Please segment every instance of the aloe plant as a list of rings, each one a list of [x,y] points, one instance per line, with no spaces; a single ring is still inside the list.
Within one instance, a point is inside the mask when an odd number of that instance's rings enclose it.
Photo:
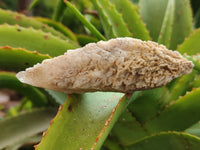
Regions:
[[[95,150],[101,149],[106,150],[150,150],[154,149],[179,150],[196,150],[200,149],[200,128],[199,124],[200,118],[200,76],[199,35],[200,29],[192,24],[199,22],[198,11],[195,7],[195,19],[192,18],[192,10],[189,0],[154,0],[150,1],[146,0],[135,1],[125,0],[84,0],[90,10],[94,10],[98,17],[90,13],[90,19],[82,12],[78,10],[80,1],[70,1],[57,0],[57,5],[51,18],[35,17],[27,17],[18,13],[0,9],[0,88],[6,88],[14,90],[23,95],[23,100],[14,108],[17,112],[17,116],[8,115],[4,118],[0,120],[0,148],[11,149],[17,149],[31,141],[35,143],[41,142],[34,148],[38,150],[53,150],[57,149],[62,150],[86,150],[90,149]],[[132,94],[128,94],[113,92],[98,92],[78,94],[67,94],[34,87],[19,82],[15,76],[15,73],[23,70],[47,59],[64,54],[67,50],[77,48],[91,42],[96,42],[100,40],[108,40],[116,37],[132,37],[144,40],[151,40],[165,45],[170,49],[179,51],[183,56],[194,63],[194,68],[191,74],[185,75],[174,80],[168,84],[162,87],[144,91],[136,91]],[[72,28],[73,32],[65,25],[66,20],[62,20],[62,18],[73,18],[83,23]],[[44,0],[34,0],[30,7],[34,12],[41,3],[45,4]],[[31,103],[31,107],[28,112],[24,107],[24,103]],[[98,22],[102,24],[101,31],[96,30]],[[73,28],[79,28],[79,25],[83,27],[84,31],[78,31]],[[91,23],[91,18],[96,19],[97,23]],[[59,111],[53,120],[56,108]],[[65,11],[70,13],[66,16]],[[49,122],[49,128],[44,133],[47,128]],[[39,132],[44,132],[42,136]]]

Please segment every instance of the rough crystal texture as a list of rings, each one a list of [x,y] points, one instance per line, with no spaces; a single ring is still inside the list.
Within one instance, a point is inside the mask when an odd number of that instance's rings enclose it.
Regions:
[[[73,50],[69,50],[63,55],[50,59],[45,60],[40,64],[35,65],[35,66],[17,74],[18,79],[25,83],[44,88],[67,93],[80,93],[96,91],[112,91],[130,93],[137,90],[144,90],[162,86],[179,76],[190,73],[193,67],[193,63],[182,57],[178,52],[169,50],[164,46],[147,40],[147,42],[132,38],[119,38],[115,39],[112,39],[108,41],[101,41],[97,43],[90,43],[84,47]]]

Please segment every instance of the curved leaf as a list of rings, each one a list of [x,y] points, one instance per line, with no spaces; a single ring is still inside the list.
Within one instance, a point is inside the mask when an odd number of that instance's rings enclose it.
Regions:
[[[184,132],[194,135],[200,137],[200,123],[198,120],[198,122],[185,130]]]
[[[168,2],[166,10],[164,17],[164,18],[161,28],[160,33],[158,38],[158,42],[159,44],[163,44],[167,47],[169,48],[170,46],[172,36],[172,32],[174,19],[175,12],[174,14],[175,8],[175,0],[168,0]]]
[[[148,136],[148,132],[146,132],[144,128],[143,129],[142,124],[135,119],[127,109],[120,117],[114,126],[111,132],[111,136],[114,136],[115,139],[117,139],[119,144],[124,146],[125,145],[129,145],[127,144],[134,142],[132,141],[137,141],[137,140],[142,138],[146,136]]]
[[[32,100],[33,104],[39,107],[43,106],[47,104],[47,101],[45,95],[36,88],[32,87],[32,86],[21,83],[16,77],[14,73],[4,72],[0,72],[0,88],[6,88],[14,90],[25,96],[31,100]]]
[[[6,149],[4,150],[19,150],[20,147],[27,144],[28,142],[28,144],[39,143],[41,139],[42,135],[34,135],[36,136],[28,137],[27,139],[27,137],[24,139],[10,146],[6,147]]]
[[[60,107],[60,110],[56,117],[52,122],[48,130],[39,145],[36,149],[38,150],[42,150],[46,149],[50,150],[59,149],[61,150],[67,148],[72,150],[81,149],[79,148],[86,149],[91,149],[93,146],[93,149],[99,149],[105,138],[111,125],[110,124],[113,118],[113,114],[115,113],[118,106],[119,99],[124,95],[120,93],[106,93],[98,92],[96,93],[88,93],[81,95],[75,95],[69,96],[67,100],[64,105]],[[49,142],[53,140],[57,142]],[[105,136],[105,132],[107,132]],[[100,145],[98,144],[100,141]],[[98,148],[95,147],[98,146]]]
[[[96,0],[92,0],[93,5],[95,6],[99,14],[102,25],[103,25],[104,31],[106,35],[107,39],[113,38],[116,37],[130,37],[131,35],[131,34],[128,29],[128,28],[125,23],[122,17],[117,11],[114,5],[112,4],[107,0],[102,0],[100,1]]]
[[[158,114],[159,111],[162,110],[165,105],[168,104],[169,91],[168,90],[166,87],[160,87],[162,88],[151,89],[153,90],[142,91],[142,94],[132,103],[128,106],[128,108],[129,110],[139,123],[142,125],[147,121],[149,120]]]
[[[150,38],[149,33],[146,28],[139,15],[137,11],[137,9],[135,5],[128,0],[111,0],[111,2],[115,4],[116,8],[118,11],[118,12],[122,14],[122,16],[128,27],[130,32],[132,33],[134,38],[137,38],[143,40],[149,40]]]
[[[37,17],[35,17],[35,19],[45,24],[47,24],[47,25],[52,27],[58,31],[59,31],[69,38],[74,41],[77,41],[75,34],[67,27],[62,24],[59,22],[54,21],[47,18]]]
[[[145,22],[150,32],[150,34],[154,41],[158,41],[158,38],[161,32],[161,30],[162,26],[166,25],[166,32],[165,35],[161,35],[164,37],[167,36],[166,34],[169,34],[170,30],[172,31],[171,35],[170,45],[169,49],[176,49],[177,45],[183,42],[186,37],[192,32],[192,13],[189,0],[174,0],[175,6],[173,23],[169,23],[172,22],[172,21],[170,17],[165,17],[166,11],[168,11],[167,6],[168,1],[164,0],[150,0],[152,1],[146,0],[140,0],[140,10],[143,21]],[[172,29],[170,29],[169,24],[170,24],[174,25]],[[169,12],[169,16],[171,16],[173,12]],[[170,38],[167,37],[167,39],[170,39]],[[166,19],[166,24],[165,22]]]
[[[9,46],[17,48],[24,48],[28,50],[35,51],[35,50],[43,54],[48,54],[51,56],[56,56],[60,55],[64,53],[69,49],[73,49],[77,47],[78,46],[72,45],[75,43],[70,43],[69,41],[65,41],[59,38],[54,36],[49,33],[45,33],[41,31],[32,29],[33,28],[24,28],[19,26],[1,25],[0,26],[0,46]]]
[[[52,19],[56,21],[61,21],[64,14],[64,9],[65,11],[66,6],[64,2],[64,0],[57,0],[57,3],[55,8],[54,11]]]
[[[48,126],[50,121],[55,114],[56,110],[55,108],[42,108],[44,109],[39,109],[31,111],[32,112],[27,112],[16,117],[8,118],[9,119],[0,120],[0,133],[1,131],[0,138],[0,149],[1,149],[7,146],[12,145],[17,142],[26,138],[34,135],[38,133],[42,132],[47,129]]]
[[[66,1],[65,2],[68,7],[68,9],[70,9],[81,22],[86,26],[97,39],[101,40],[105,40],[105,39],[101,33],[89,22],[87,21],[85,17],[81,14],[77,8],[73,6],[70,2]]]
[[[51,57],[47,55],[40,54],[37,52],[33,52],[25,50],[27,49],[17,48],[12,48],[7,46],[5,47],[0,47],[0,69],[6,70],[9,71],[14,71],[18,72],[19,71],[24,70],[29,67],[33,66],[34,64],[42,62],[42,60],[51,58]]]
[[[182,54],[187,53],[185,54],[192,55],[197,55],[195,54],[200,53],[200,28],[196,30],[179,46],[177,50]]]
[[[80,43],[81,46],[84,46],[89,43],[95,43],[99,41],[95,38],[90,36],[84,35],[79,35],[81,34],[77,35],[76,35],[79,43]]]
[[[195,123],[200,120],[200,98],[199,100],[200,94],[200,88],[196,89],[192,89],[194,90],[190,92],[185,95],[186,96],[181,97],[176,101],[169,106],[165,106],[167,107],[157,116],[151,120],[148,121],[144,126],[145,129],[150,133],[156,133],[162,131],[182,131],[188,128]],[[186,121],[186,118],[190,119],[188,120],[190,121]]]
[[[126,148],[124,149],[129,150],[162,150],[195,150],[200,149],[200,138],[184,133],[174,132],[161,132],[161,133],[147,137],[134,143]]]
[[[6,23],[11,25],[15,25],[17,24],[23,27],[33,27],[35,29],[40,29],[44,32],[48,33],[49,32],[53,34],[55,36],[59,36],[63,39],[67,40],[68,38],[61,33],[57,31],[51,27],[50,27],[47,25],[40,22],[33,18],[25,16],[25,15],[15,12],[14,12],[7,10],[0,9],[0,24],[2,24]]]
[[[141,92],[137,92],[130,97],[126,96],[122,97],[124,94],[120,93],[102,92],[96,92],[94,93],[87,93],[80,95],[70,95],[64,105],[60,107],[59,111],[57,115],[52,122],[41,142],[36,149],[39,150],[47,150],[45,149],[52,150],[57,149],[61,150],[68,149],[72,150],[83,149],[88,149],[99,150],[114,124],[130,102],[134,101]],[[53,140],[54,142],[50,142]]]

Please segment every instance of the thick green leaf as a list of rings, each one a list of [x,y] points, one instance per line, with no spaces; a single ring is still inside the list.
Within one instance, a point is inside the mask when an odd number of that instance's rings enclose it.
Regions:
[[[194,66],[194,69],[198,71],[199,73],[200,71],[200,55],[194,55],[190,56],[188,55],[184,55],[185,58],[193,62]]]
[[[169,102],[176,100],[180,97],[178,96],[182,96],[185,95],[186,91],[187,92],[188,88],[187,84],[188,85],[194,80],[195,76],[196,73],[194,71],[190,74],[182,76],[177,79],[176,80],[172,87],[170,87]]]
[[[2,24],[6,23],[11,25],[15,25],[17,24],[23,27],[33,27],[35,29],[40,29],[44,32],[48,33],[49,32],[53,34],[55,36],[59,36],[63,39],[67,40],[68,38],[61,33],[52,28],[45,24],[40,22],[35,19],[30,17],[26,17],[25,15],[17,13],[18,12],[14,12],[7,10],[0,9],[0,24]]]
[[[24,48],[28,50],[35,51],[35,50],[43,54],[48,54],[51,56],[56,56],[60,55],[64,53],[69,49],[73,49],[77,47],[78,46],[72,45],[76,43],[74,43],[68,42],[70,41],[65,41],[57,37],[56,37],[49,33],[45,33],[41,31],[30,28],[24,28],[19,26],[1,25],[0,26],[0,46],[8,46],[6,45],[16,48]]]
[[[78,9],[69,2],[67,1],[65,1],[66,5],[67,5],[68,9],[70,9],[79,20],[86,26],[97,39],[101,40],[105,40],[104,36],[88,21],[87,20],[80,12]]]
[[[158,38],[158,42],[159,44],[163,44],[167,47],[169,48],[170,46],[172,36],[172,32],[174,20],[174,18],[175,12],[174,14],[175,8],[175,0],[168,0],[168,2],[166,10],[164,17],[164,18],[161,28],[160,33]]]
[[[24,70],[29,67],[33,66],[34,64],[42,62],[42,60],[52,58],[48,55],[40,54],[37,52],[33,52],[25,50],[27,49],[17,48],[12,48],[7,46],[5,47],[0,47],[0,69],[6,70],[9,71],[14,71],[18,72],[19,71]]]
[[[81,46],[84,46],[89,43],[95,43],[99,41],[95,38],[90,36],[84,35],[80,34],[82,35],[78,34],[80,35],[76,35],[79,43]]]
[[[66,6],[64,2],[64,0],[57,0],[57,4],[56,4],[52,18],[54,21],[61,21],[64,14],[64,9],[65,11]]]
[[[170,45],[169,49],[176,49],[177,45],[183,42],[186,37],[192,32],[192,13],[189,0],[174,0],[175,6],[173,23],[173,27],[171,36]],[[140,10],[143,21],[145,22],[150,32],[150,34],[154,41],[158,41],[158,38],[161,32],[161,29],[164,24],[162,23],[165,21],[165,15],[167,10],[167,5],[169,0],[150,0],[152,1],[146,0],[140,0]],[[169,22],[171,22],[169,16],[167,20],[169,20]],[[165,25],[169,25],[171,23],[168,23]],[[169,27],[166,27],[170,29],[168,32],[171,30]],[[168,35],[163,35],[164,37]]]
[[[38,147],[35,149],[40,150],[53,150],[57,149],[61,150],[68,149],[72,150],[83,149],[91,149],[92,147],[95,149],[99,149],[105,139],[106,136],[109,132],[111,124],[113,124],[112,119],[116,120],[117,119],[114,114],[120,113],[116,110],[120,108],[119,103],[126,103],[125,99],[118,100],[124,95],[120,93],[109,93],[97,92],[95,93],[88,93],[81,95],[73,95],[69,96],[64,106],[61,106],[59,112],[56,117],[52,122],[49,128]],[[50,142],[53,140],[54,142]]]
[[[129,31],[127,26],[119,12],[118,13],[114,5],[112,4],[107,0],[102,0],[100,1],[96,0],[92,0],[93,4],[97,10],[100,17],[101,22],[104,29],[105,34],[107,38],[108,39],[116,37],[130,37],[131,35],[131,33]]]
[[[6,149],[4,150],[19,150],[20,147],[27,144],[28,142],[28,144],[39,143],[42,137],[42,135],[34,135],[36,136],[28,137],[27,139],[27,137],[24,139],[10,146],[6,147]]]
[[[143,22],[142,22],[137,10],[137,8],[133,3],[128,0],[111,0],[111,2],[115,4],[117,11],[122,14],[122,16],[125,22],[128,26],[129,30],[133,35],[134,38],[136,38],[144,40],[149,40],[150,38],[149,33],[146,28]]]
[[[185,96],[181,97],[176,101],[168,106],[157,116],[151,120],[148,121],[144,126],[145,129],[150,133],[157,133],[161,131],[182,131],[188,128],[200,120],[200,98],[199,100],[200,94],[200,88],[196,89],[193,89],[193,91],[186,94]],[[188,120],[185,119],[187,118]]]
[[[158,134],[150,136],[149,136],[132,144],[132,145],[124,149],[128,150],[196,150],[200,149],[200,139],[196,137],[185,133],[173,132],[163,132]]]
[[[131,114],[127,109],[120,117],[114,126],[111,132],[111,135],[115,137],[113,138],[117,138],[119,144],[122,145],[129,145],[127,144],[134,142],[132,141],[137,141],[137,140],[142,138],[148,135],[148,134],[142,126]]]
[[[4,72],[0,72],[0,89],[5,88],[14,90],[25,96],[31,100],[33,100],[32,101],[34,105],[39,107],[44,106],[48,103],[47,102],[45,95],[36,88],[29,85],[24,84],[22,83],[16,78],[14,73]]]
[[[184,132],[194,135],[200,137],[200,121],[198,121],[198,122],[185,130]]]
[[[52,97],[58,104],[62,105],[65,103],[65,99],[66,100],[68,95],[65,93],[58,92],[46,89],[45,89],[48,93],[48,95],[49,93]]]
[[[29,6],[29,10],[31,10],[42,0],[33,0]]]
[[[168,102],[169,92],[167,88],[165,87],[161,87],[163,88],[158,88],[150,90],[144,91],[142,91],[142,94],[132,103],[128,106],[128,108],[129,110],[139,123],[143,125],[144,123],[152,118],[158,114]]]
[[[6,119],[0,121],[0,149],[1,149],[7,146],[12,145],[17,142],[26,138],[34,135],[38,133],[42,132],[47,129],[48,126],[50,121],[55,114],[56,110],[55,108],[42,108],[44,109],[39,109],[31,111],[32,112],[27,112],[16,117],[14,117]]]
[[[69,38],[74,41],[77,41],[75,34],[67,27],[62,24],[59,22],[54,21],[47,18],[37,17],[35,17],[35,19],[45,24],[47,24],[47,25],[52,27],[58,31],[59,31]]]
[[[189,55],[197,55],[195,54],[200,53],[200,28],[196,30],[190,35],[190,37],[185,40],[178,48],[177,50],[182,54],[187,53]]]

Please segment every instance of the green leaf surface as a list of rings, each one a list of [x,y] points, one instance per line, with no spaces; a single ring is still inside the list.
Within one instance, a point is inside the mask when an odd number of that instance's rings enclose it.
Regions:
[[[67,40],[68,38],[61,33],[52,28],[45,24],[40,22],[35,19],[31,17],[28,17],[22,14],[15,12],[14,12],[7,10],[0,9],[0,24],[4,24],[6,23],[11,25],[15,25],[18,24],[19,26],[26,27],[31,27],[35,29],[40,29],[44,32],[48,33],[49,32],[53,34],[55,36],[59,36],[63,39]]]
[[[16,71],[16,72],[24,70],[29,67],[32,67],[34,64],[42,62],[45,58],[46,59],[52,58],[48,55],[41,54],[37,52],[26,51],[28,50],[21,48],[12,48],[7,46],[5,47],[0,47],[0,69],[2,69],[8,71]]]
[[[33,110],[29,112],[24,113],[16,117],[0,120],[0,149],[18,142],[24,139],[34,135],[38,133],[42,132],[47,129],[48,126],[50,121],[55,114],[56,110],[55,108],[43,108],[41,109]]]
[[[81,149],[90,149],[94,146],[96,147],[101,140],[103,144],[102,137],[105,131],[109,128],[112,117],[116,110],[115,110],[120,98],[124,95],[120,93],[106,93],[98,92],[96,93],[88,93],[81,95],[73,95],[69,96],[64,106],[61,106],[59,112],[56,117],[52,122],[49,128],[38,147],[35,149],[40,150],[47,150],[45,149],[52,150],[57,149],[61,150],[68,149],[72,150]],[[49,142],[53,140],[54,142]],[[97,147],[93,149],[98,149]]]
[[[6,147],[6,149],[4,150],[19,150],[21,146],[28,144],[39,143],[42,137],[42,135],[34,135],[36,136],[28,137],[27,139],[27,137],[24,139],[10,146]]]
[[[194,65],[194,69],[198,71],[199,73],[200,71],[200,55],[196,54],[198,55],[191,55],[193,56],[186,55],[182,56],[184,57],[190,61],[192,61]]]
[[[185,130],[184,132],[194,135],[200,137],[200,121],[198,121],[198,122]]]
[[[172,36],[172,32],[174,20],[174,18],[175,12],[174,14],[175,8],[175,1],[173,0],[168,0],[168,2],[166,10],[164,17],[164,18],[161,28],[160,33],[158,38],[158,42],[159,44],[163,44],[167,47],[169,48],[170,46]]]
[[[61,21],[64,14],[64,9],[65,11],[66,6],[64,2],[64,0],[57,0],[56,7],[55,5],[54,12],[52,18],[54,21]]]
[[[54,21],[47,18],[37,17],[35,17],[35,19],[45,24],[47,24],[47,25],[52,27],[58,31],[62,33],[69,38],[74,41],[77,41],[75,34],[67,27],[62,24],[59,22]]]
[[[155,135],[149,136],[132,144],[132,145],[124,149],[127,150],[196,150],[200,149],[200,139],[196,137],[185,133],[173,132],[163,132]]]
[[[92,0],[93,5],[94,5],[97,10],[100,17],[100,20],[104,29],[105,34],[107,38],[108,39],[118,37],[130,37],[131,35],[126,24],[123,19],[121,14],[117,11],[115,6],[110,2],[107,0],[102,0],[100,1],[96,0]]]
[[[198,89],[193,89],[193,90],[185,95],[186,96],[181,97],[176,101],[168,106],[157,116],[151,120],[148,121],[144,126],[146,130],[150,133],[157,133],[161,131],[183,131],[191,126],[200,120],[200,98],[199,100],[200,94],[200,88],[196,88]],[[186,118],[189,118],[189,121],[186,121]]]
[[[137,38],[143,40],[149,40],[150,38],[149,33],[146,28],[139,15],[137,9],[138,9],[133,3],[128,0],[111,0],[112,3],[115,4],[117,11],[122,14],[122,16],[125,22],[128,26],[129,31],[132,33],[134,38]]]
[[[77,38],[80,45],[83,46],[84,46],[89,43],[96,43],[99,41],[95,38],[87,35],[80,34],[82,35],[78,34],[80,35],[76,35]]]
[[[70,95],[63,106],[61,106],[57,115],[52,122],[50,126],[38,147],[35,149],[40,150],[47,150],[45,149],[52,150],[57,149],[61,150],[68,149],[72,150],[83,149],[88,149],[99,150],[114,124],[118,118],[125,109],[127,105],[136,99],[141,92],[135,92],[131,97],[127,96],[122,96],[125,95],[121,93],[101,92],[95,92],[93,93],[87,93],[80,95]]]
[[[73,45],[76,43],[72,43],[68,41],[65,41],[57,37],[56,37],[49,33],[45,33],[41,31],[33,29],[34,28],[25,28],[15,25],[17,26],[4,25],[0,25],[0,46],[10,46],[16,48],[24,48],[28,50],[35,51],[36,51],[42,54],[48,54],[51,56],[56,56],[60,55],[64,53],[69,49],[73,49],[77,47],[77,46]]]
[[[137,141],[137,140],[142,138],[148,135],[148,134],[142,126],[127,109],[120,117],[114,126],[111,132],[111,135],[115,137],[113,138],[117,138],[119,144],[125,146],[123,145],[127,145],[133,142],[133,141]]]
[[[29,10],[31,10],[42,0],[33,0],[29,6]]]
[[[189,85],[195,78],[195,74],[197,74],[193,71],[192,73],[182,76],[175,80],[175,82],[173,86],[171,87],[169,96],[169,102],[176,100],[180,97],[178,96],[182,96],[185,95],[186,91],[187,93],[188,88],[189,87],[185,85]]]
[[[168,11],[167,6],[169,5],[167,5],[169,1],[165,0],[150,0],[152,1],[146,0],[140,0],[140,10],[141,16],[143,20],[146,24],[151,36],[153,39],[153,41],[158,41],[159,36],[161,32],[161,30],[164,24],[162,23],[166,21],[166,25],[167,25],[171,24],[170,17],[165,17],[166,12]],[[171,36],[170,45],[169,49],[176,49],[178,44],[182,43],[187,36],[192,32],[192,13],[189,0],[173,0],[175,4],[174,17],[173,22],[173,26]],[[166,27],[169,29],[165,29],[167,34],[163,35],[164,37],[168,37],[170,27]],[[170,39],[168,38],[167,38],[165,39]]]
[[[104,36],[88,21],[87,20],[76,7],[71,4],[70,2],[66,1],[65,2],[66,6],[67,4],[68,9],[70,9],[74,14],[91,32],[97,39],[101,40],[105,40]]]
[[[14,73],[4,72],[1,71],[0,74],[0,89],[5,88],[14,90],[25,96],[31,100],[33,100],[32,101],[34,105],[39,107],[44,106],[47,104],[47,100],[45,96],[41,91],[36,88],[26,84],[21,83],[16,77]]]
[[[44,90],[48,92],[48,95],[49,93],[58,104],[63,105],[65,103],[65,99],[66,100],[68,95],[65,93],[58,92],[46,89]]]
[[[196,30],[179,46],[177,50],[182,54],[187,53],[185,54],[192,55],[197,55],[195,54],[200,53],[200,28]]]
[[[142,125],[147,121],[156,116],[163,108],[168,102],[169,91],[168,90],[166,87],[161,87],[163,88],[158,88],[150,90],[144,91],[142,91],[142,94],[132,103],[128,106],[128,108],[129,110],[139,123]]]

